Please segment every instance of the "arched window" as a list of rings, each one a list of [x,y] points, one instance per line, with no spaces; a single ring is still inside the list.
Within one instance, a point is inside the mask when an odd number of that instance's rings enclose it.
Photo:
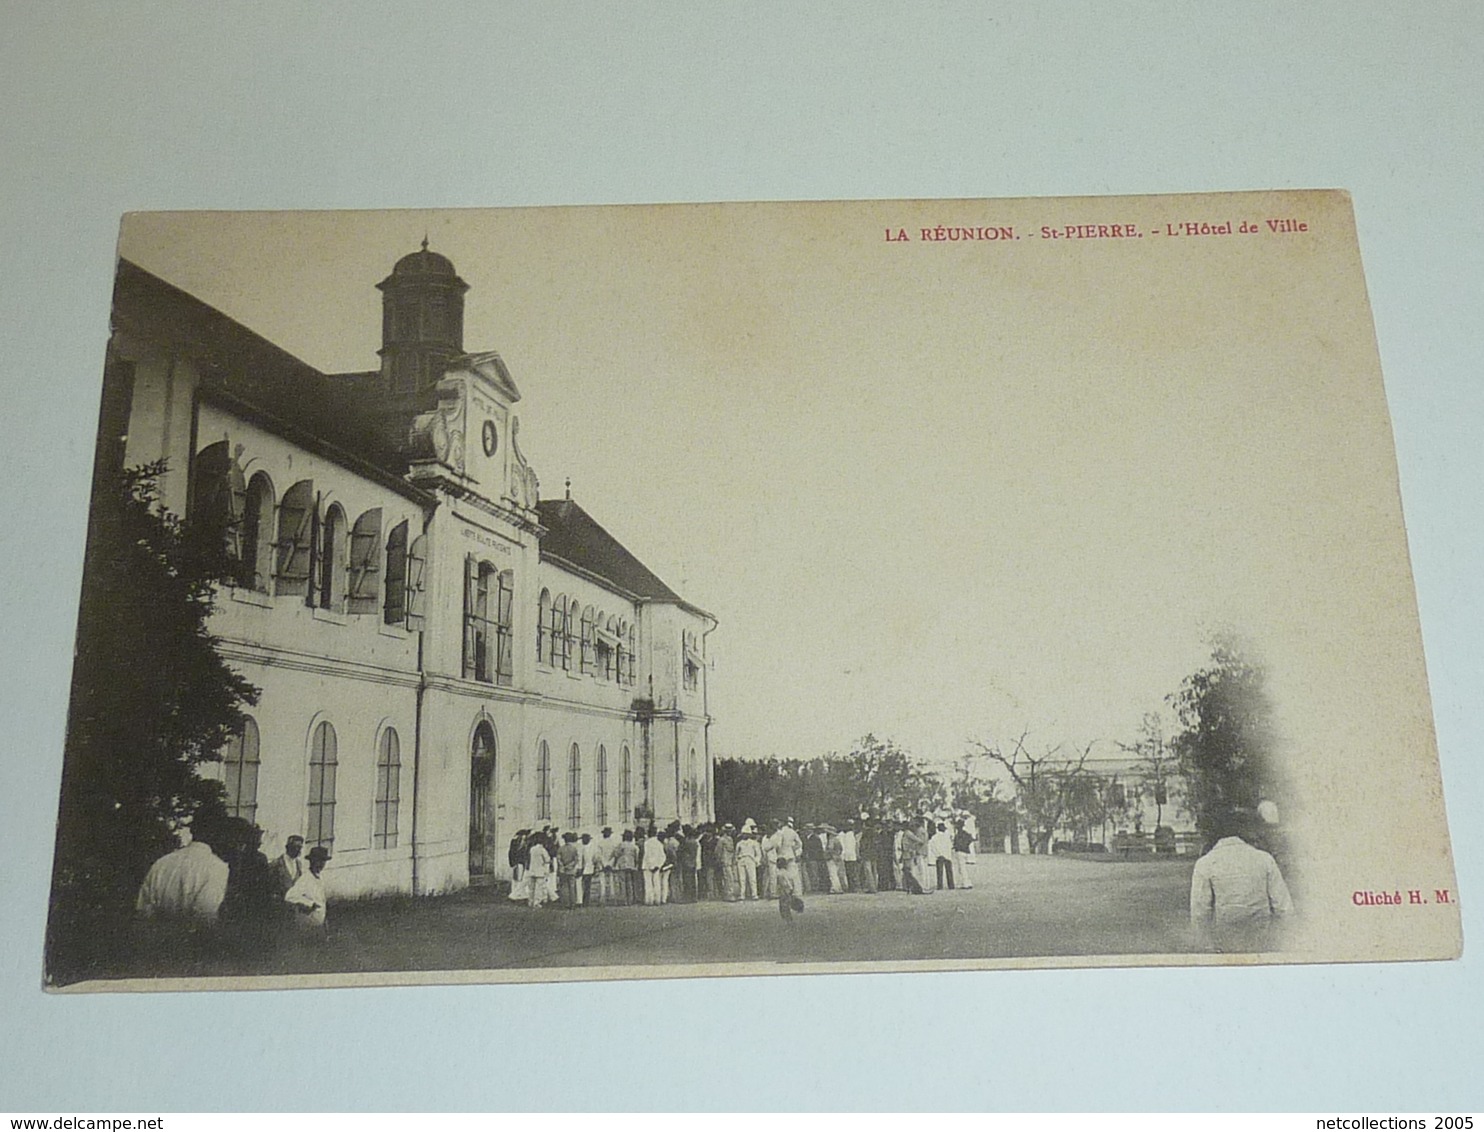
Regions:
[[[257,787],[260,764],[258,727],[252,717],[245,717],[242,728],[228,743],[223,753],[223,765],[226,809],[230,815],[254,822],[257,808]]]
[[[578,653],[578,664],[582,663],[578,651],[578,637],[581,614],[580,602],[573,598],[568,607],[564,624],[566,639],[566,646],[567,659],[563,667],[570,671],[572,667],[574,653]]]
[[[553,601],[550,609],[549,638],[550,663],[554,667],[569,668],[569,649],[566,622],[567,609],[565,596],[559,594]]]
[[[397,732],[388,726],[383,732],[378,746],[376,791],[374,807],[373,848],[396,848],[398,841],[398,824],[400,793],[400,746]]]
[[[324,522],[319,583],[319,606],[337,612],[344,612],[346,595],[347,537],[347,522],[344,510],[339,504],[332,504],[327,513]]]
[[[622,813],[622,821],[627,822],[632,818],[634,809],[633,798],[632,758],[630,748],[626,745],[621,748],[620,777],[620,806]]]
[[[615,646],[617,642],[614,619],[610,617],[605,618],[600,611],[595,627],[596,667],[597,674],[607,682],[614,679]]]
[[[274,490],[270,479],[265,473],[259,472],[253,476],[247,488],[245,512],[243,522],[241,584],[258,592],[267,592],[272,571],[273,525],[275,506]]]
[[[405,520],[392,528],[386,543],[385,594],[383,610],[384,622],[389,625],[399,625],[405,622],[407,615],[408,560],[408,522]]]
[[[581,635],[580,640],[581,656],[580,671],[586,674],[590,674],[594,671],[596,663],[594,632],[594,611],[592,606],[588,606],[582,609],[580,616],[580,627]]]
[[[540,593],[538,603],[537,636],[537,662],[545,663],[550,660],[546,646],[550,635],[548,625],[551,606],[551,598],[549,590],[543,588]]]
[[[548,744],[543,740],[540,744],[536,772],[536,821],[549,821],[551,817],[551,764]]]
[[[307,595],[317,551],[318,531],[317,507],[313,481],[301,480],[288,489],[279,506],[276,546],[275,591],[278,595]]]
[[[337,743],[335,730],[328,721],[321,721],[313,733],[309,765],[308,818],[306,825],[305,841],[308,846],[322,845],[330,849],[334,838],[334,824],[337,758]]]
[[[615,662],[615,679],[621,684],[626,683],[626,660],[627,656],[625,622],[620,619],[617,624],[616,629]]]
[[[582,816],[582,770],[579,744],[573,743],[570,749],[568,773],[568,799],[567,818],[569,826],[574,827],[580,824]]]
[[[636,636],[634,626],[630,624],[627,631],[628,648],[627,665],[627,682],[630,686],[636,683],[635,669]]]
[[[606,825],[609,819],[608,810],[608,756],[605,746],[599,745],[596,766],[594,819],[600,828]]]
[[[380,507],[363,512],[356,521],[350,535],[346,597],[346,606],[349,613],[361,615],[375,613],[380,605],[381,559],[381,535],[382,513]]]

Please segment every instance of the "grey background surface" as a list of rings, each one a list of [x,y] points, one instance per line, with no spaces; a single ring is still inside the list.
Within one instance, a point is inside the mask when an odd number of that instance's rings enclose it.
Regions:
[[[1207,10],[1165,3],[705,5],[258,4],[5,4],[0,56],[0,213],[5,555],[0,814],[7,837],[0,882],[0,1109],[55,1111],[319,1108],[1258,1108],[1445,1111],[1481,1107],[1481,883],[1480,650],[1481,331],[1484,14],[1474,4],[1234,3]],[[43,996],[40,952],[92,442],[118,216],[131,209],[412,207],[728,200],[1065,195],[1339,186],[1353,193],[1394,423],[1465,919],[1466,956],[1460,963],[1266,969],[1025,972],[195,995]]]

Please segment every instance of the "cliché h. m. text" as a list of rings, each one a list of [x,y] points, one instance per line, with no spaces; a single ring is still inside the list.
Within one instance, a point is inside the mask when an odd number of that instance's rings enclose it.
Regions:
[[[1189,219],[1152,225],[1132,223],[1055,223],[1019,229],[1012,225],[938,225],[930,227],[888,227],[883,230],[886,243],[970,243],[1007,244],[1026,238],[1043,241],[1123,240],[1149,237],[1186,238],[1237,236],[1287,236],[1309,233],[1311,225],[1305,220],[1294,217],[1268,217],[1251,219]]]
[[[1435,889],[1430,897],[1421,890],[1402,890],[1398,889],[1389,891],[1357,890],[1352,893],[1351,902],[1357,907],[1386,907],[1406,905],[1419,905],[1436,904],[1447,905],[1455,903],[1451,889]]]

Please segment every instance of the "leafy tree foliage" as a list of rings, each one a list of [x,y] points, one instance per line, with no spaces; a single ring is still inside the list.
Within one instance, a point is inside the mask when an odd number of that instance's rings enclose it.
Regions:
[[[739,824],[748,817],[765,822],[794,816],[797,820],[838,824],[866,813],[878,816],[913,813],[923,806],[940,805],[946,798],[946,791],[939,777],[917,765],[910,755],[895,744],[868,734],[847,754],[832,753],[815,759],[718,760],[715,770],[717,819]]]
[[[1195,816],[1198,829],[1209,838],[1225,818],[1236,812],[1254,812],[1259,802],[1282,793],[1273,757],[1274,730],[1271,705],[1265,687],[1265,671],[1233,637],[1223,636],[1214,640],[1209,664],[1186,678],[1178,692],[1169,697],[1183,730],[1170,741],[1186,786],[1186,804]]]
[[[1028,733],[1023,733],[1010,747],[977,739],[970,743],[970,754],[997,762],[1008,774],[1013,785],[1018,822],[1027,832],[1031,853],[1051,853],[1054,834],[1059,827],[1070,826],[1086,830],[1102,822],[1107,815],[1105,779],[1085,767],[1092,743],[1073,756],[1063,755],[1059,743],[1035,755],[1026,744]]]
[[[1155,804],[1155,831],[1164,827],[1166,806],[1176,809],[1183,790],[1179,760],[1171,745],[1164,739],[1164,726],[1159,713],[1149,712],[1143,716],[1138,742],[1132,744],[1118,743],[1122,749],[1138,758],[1133,768],[1133,780],[1126,785],[1124,805],[1119,808],[1124,819],[1134,818],[1136,826],[1141,826],[1143,806],[1146,800]]]
[[[221,747],[243,726],[242,706],[257,702],[257,690],[225,664],[207,627],[217,584],[231,577],[236,567],[226,552],[226,529],[207,520],[190,526],[159,508],[158,480],[165,470],[163,463],[99,477],[95,485],[81,603],[61,792],[48,945],[49,978],[65,982],[105,970],[117,952],[139,883],[153,860],[174,847],[173,830],[206,808],[220,810],[221,786],[197,774],[200,763],[220,758]]]
[[[973,760],[965,758],[960,764],[960,769],[952,784],[951,796],[953,808],[971,813],[976,819],[980,852],[999,852],[1008,842],[1011,853],[1018,853],[1018,816],[1014,801],[1000,796],[1003,783],[996,779],[979,777],[973,770]]]

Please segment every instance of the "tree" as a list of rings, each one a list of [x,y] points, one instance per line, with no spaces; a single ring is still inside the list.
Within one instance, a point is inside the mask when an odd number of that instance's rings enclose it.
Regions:
[[[59,982],[102,972],[117,955],[136,889],[152,861],[174,847],[174,830],[222,799],[221,784],[199,777],[199,764],[219,758],[222,747],[243,725],[242,707],[256,702],[258,691],[224,663],[207,628],[217,585],[231,578],[237,566],[227,551],[228,516],[188,524],[159,508],[158,480],[166,468],[159,463],[96,478],[90,521],[63,768],[48,940],[48,977]]]
[[[936,775],[916,764],[909,754],[889,740],[880,740],[868,733],[850,753],[839,758],[848,775],[849,795],[855,808],[854,818],[864,811],[875,816],[913,813],[923,807],[940,804],[945,796],[942,782]]]
[[[1236,811],[1254,812],[1259,802],[1282,793],[1273,759],[1274,730],[1271,705],[1265,687],[1265,671],[1231,635],[1221,635],[1212,642],[1211,663],[1186,678],[1180,689],[1169,698],[1184,729],[1170,742],[1187,790],[1187,803],[1202,834],[1209,838],[1224,819]]]
[[[952,785],[951,797],[953,808],[973,814],[977,825],[978,841],[982,851],[999,852],[1007,840],[1016,837],[1016,807],[1013,801],[999,796],[1003,784],[999,780],[980,777],[973,770],[973,758],[967,757],[960,763],[960,770]],[[1019,851],[1012,840],[1012,852]]]
[[[1179,760],[1164,738],[1162,720],[1156,712],[1145,713],[1142,721],[1140,739],[1134,744],[1118,744],[1122,749],[1139,757],[1133,769],[1139,785],[1130,794],[1142,804],[1143,797],[1151,799],[1156,807],[1156,832],[1162,827],[1164,807],[1172,802],[1179,780]]]
[[[1029,732],[1023,732],[1008,752],[1000,745],[977,740],[970,741],[971,755],[991,758],[1007,771],[1015,788],[1017,814],[1028,833],[1031,853],[1050,853],[1054,832],[1069,819],[1089,825],[1102,821],[1101,778],[1084,767],[1093,745],[1089,743],[1075,756],[1061,755],[1061,744],[1045,748],[1040,755],[1033,755],[1025,744]]]
[[[739,824],[748,817],[766,821],[794,817],[801,821],[840,823],[859,818],[863,812],[878,816],[914,812],[922,806],[939,804],[946,796],[942,782],[889,740],[881,740],[868,733],[848,754],[833,753],[812,759],[718,760],[715,770],[717,819]]]

